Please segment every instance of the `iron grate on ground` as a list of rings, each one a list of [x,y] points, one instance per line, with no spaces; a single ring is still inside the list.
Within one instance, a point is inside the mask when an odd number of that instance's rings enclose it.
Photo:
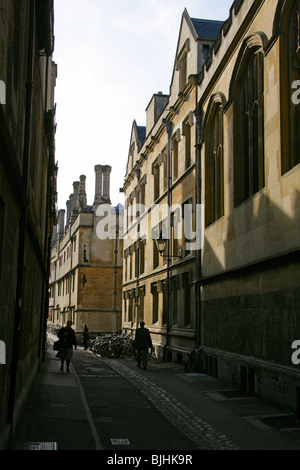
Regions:
[[[57,450],[57,443],[55,442],[28,442],[24,444],[23,449],[24,450],[35,450],[42,451],[49,450],[54,451],[52,450]]]

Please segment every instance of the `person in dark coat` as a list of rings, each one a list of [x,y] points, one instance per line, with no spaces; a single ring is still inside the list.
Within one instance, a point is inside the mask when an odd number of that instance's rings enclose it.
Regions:
[[[60,329],[57,335],[59,339],[60,343],[60,348],[59,355],[61,362],[61,366],[60,370],[63,371],[64,363],[66,360],[67,372],[70,372],[69,368],[71,360],[73,353],[73,345],[77,350],[77,342],[75,332],[71,327],[73,322],[69,320],[67,323],[67,326]]]
[[[83,338],[84,350],[87,350],[88,348],[89,334],[89,330],[86,324],[83,324]]]
[[[145,328],[145,324],[142,320],[140,323],[140,327],[136,331],[135,337],[134,344],[137,350],[137,362],[138,362],[137,366],[140,367],[142,362],[142,364],[144,369],[146,370],[148,361],[148,349],[153,347],[152,346],[152,342],[149,330]]]

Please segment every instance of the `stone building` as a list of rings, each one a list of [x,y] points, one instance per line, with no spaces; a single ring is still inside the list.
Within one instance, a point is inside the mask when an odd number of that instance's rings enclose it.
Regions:
[[[48,0],[14,2],[10,0],[3,0],[0,4],[0,189],[0,339],[2,347],[0,370],[0,449],[7,447],[19,422],[27,397],[43,356],[44,350],[48,299],[49,253],[53,225],[56,221],[56,178],[57,170],[54,151],[55,123],[54,91],[56,76],[56,66],[52,60],[54,37],[53,27],[54,23],[53,2]]]
[[[155,94],[147,109],[146,128],[133,123],[127,169],[124,185],[127,212],[124,245],[123,325],[126,330],[135,329],[139,320],[143,318],[149,327],[156,350],[167,358],[181,362],[195,344],[201,347],[204,371],[213,376],[222,378],[249,393],[257,394],[300,413],[300,378],[297,354],[292,355],[294,342],[300,339],[299,270],[300,102],[299,98],[300,32],[300,2],[292,0],[235,0],[232,5],[228,19],[222,23],[190,18],[186,10],[183,14],[169,95]],[[167,238],[165,257],[159,256],[155,240],[162,234],[160,238]],[[144,205],[137,211],[136,202]]]
[[[119,220],[123,218],[123,206],[112,207],[110,199],[110,166],[96,165],[95,170],[95,194],[93,206],[87,205],[87,200],[85,184],[86,178],[83,174],[78,181],[73,183],[73,192],[67,202],[67,212],[60,209],[58,217],[58,225],[54,228],[52,241],[51,258],[49,312],[48,323],[64,325],[68,319],[72,320],[77,334],[80,336],[84,322],[88,325],[90,331],[96,333],[115,332],[121,329],[121,311],[123,242]]]
[[[196,241],[192,232],[195,230],[197,168],[196,163],[196,126],[193,112],[197,106],[198,94],[196,84],[187,79],[192,74],[200,73],[211,48],[218,37],[223,23],[218,21],[191,19],[185,9],[182,19],[169,95],[165,95],[161,92],[154,94],[146,109],[146,128],[133,123],[125,181],[122,189],[125,194],[123,299],[123,328],[127,331],[135,330],[142,318],[151,330],[153,343],[159,356],[180,361],[185,358],[185,354],[193,348],[195,341],[196,324],[194,286],[196,279],[196,251],[194,247]],[[169,241],[163,255],[159,254],[155,240],[161,235]]]

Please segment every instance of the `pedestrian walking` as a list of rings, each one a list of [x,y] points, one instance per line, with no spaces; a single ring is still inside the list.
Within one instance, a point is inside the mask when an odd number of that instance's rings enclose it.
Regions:
[[[143,368],[146,370],[148,361],[148,349],[153,347],[152,346],[152,342],[149,330],[145,328],[145,324],[142,320],[140,323],[140,327],[136,331],[134,342],[134,344],[137,350],[137,366],[140,367],[142,363]]]
[[[88,348],[89,334],[89,330],[87,326],[87,324],[83,324],[83,338],[84,350],[87,350]]]
[[[60,348],[59,355],[61,362],[61,366],[60,370],[63,371],[64,365],[65,360],[66,362],[67,372],[70,372],[69,368],[71,360],[73,353],[73,345],[76,351],[77,347],[77,342],[75,332],[71,327],[73,322],[69,320],[66,326],[60,329],[57,335],[59,339],[60,343]]]

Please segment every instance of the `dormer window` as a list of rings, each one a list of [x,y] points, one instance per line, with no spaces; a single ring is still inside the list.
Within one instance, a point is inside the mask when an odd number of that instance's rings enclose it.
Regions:
[[[202,47],[203,55],[204,62],[206,60],[209,55],[210,51],[210,46],[208,44],[204,44]]]
[[[180,65],[180,69],[179,74],[180,72],[179,83],[179,88],[181,93],[184,89],[187,83],[187,55],[186,53],[182,59],[181,58]]]
[[[135,143],[133,142],[130,147],[129,157],[130,163],[129,173],[133,168],[134,166],[134,155],[135,147]]]
[[[189,39],[187,39],[177,58],[177,71],[179,71],[179,92],[182,93],[188,81],[188,80],[187,57],[190,50],[190,43]]]

